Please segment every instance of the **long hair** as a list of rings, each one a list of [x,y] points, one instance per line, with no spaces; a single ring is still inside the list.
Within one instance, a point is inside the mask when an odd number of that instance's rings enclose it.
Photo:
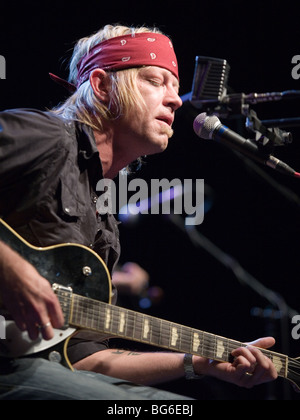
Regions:
[[[104,122],[110,122],[122,116],[126,118],[132,107],[144,107],[144,102],[137,85],[137,76],[140,68],[138,68],[107,72],[111,82],[111,98],[108,105],[101,103],[94,93],[89,81],[84,82],[66,101],[55,108],[52,111],[68,119],[76,120],[88,125],[97,130],[103,131]],[[75,46],[69,68],[69,75],[68,82],[76,84],[78,72],[77,67],[78,62],[96,45],[108,39],[119,36],[133,34],[131,33],[151,32],[162,33],[157,28],[139,27],[130,27],[118,25],[106,25],[105,27],[91,36],[80,39]]]

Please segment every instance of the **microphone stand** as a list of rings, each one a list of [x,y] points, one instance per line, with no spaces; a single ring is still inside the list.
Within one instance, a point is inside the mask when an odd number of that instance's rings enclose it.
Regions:
[[[300,118],[296,117],[292,118],[283,118],[275,119],[263,120],[261,121],[264,126],[269,127],[300,127]]]
[[[219,248],[206,237],[198,231],[196,230],[195,226],[186,226],[183,219],[179,215],[171,214],[167,216],[171,223],[187,235],[193,245],[202,248],[228,269],[231,270],[234,275],[241,284],[247,286],[259,295],[264,298],[272,305],[278,309],[280,314],[281,328],[282,350],[287,356],[289,353],[289,342],[288,337],[289,325],[288,320],[292,318],[299,313],[287,305],[287,304],[283,297],[278,293],[270,289],[265,286],[244,269],[236,259]],[[284,391],[285,399],[289,399],[289,390],[286,383],[284,385]]]
[[[210,115],[215,115],[221,118],[232,119],[246,118],[246,127],[254,134],[261,137],[256,141],[260,147],[269,152],[273,153],[274,148],[280,146],[286,146],[292,142],[292,134],[279,129],[279,127],[300,127],[300,118],[295,118],[272,120],[266,120],[260,121],[257,116],[256,112],[250,108],[250,104],[244,100],[250,96],[254,98],[258,95],[263,94],[253,94],[247,95],[241,94],[227,95],[232,98],[230,103],[222,103],[218,100],[200,100],[195,104],[192,100],[192,91],[180,97],[194,119],[197,114],[198,110],[205,111]],[[232,152],[242,160],[246,166],[263,179],[268,184],[288,201],[297,207],[300,207],[300,197],[290,189],[276,181],[264,170],[252,160],[238,152],[232,150]],[[295,97],[300,96],[300,91],[287,91],[280,94],[282,99],[285,93],[287,97],[289,92],[295,93]]]

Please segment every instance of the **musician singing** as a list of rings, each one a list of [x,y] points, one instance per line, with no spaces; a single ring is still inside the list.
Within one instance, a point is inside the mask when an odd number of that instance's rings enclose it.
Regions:
[[[98,195],[96,184],[101,178],[114,179],[122,169],[127,168],[142,156],[164,152],[173,133],[172,126],[176,111],[182,104],[179,94],[179,72],[177,60],[171,40],[157,29],[116,26],[108,25],[91,36],[81,39],[75,47],[70,64],[69,80],[65,81],[56,76],[51,76],[70,91],[70,95],[64,103],[47,112],[30,109],[5,111],[0,114],[0,217],[33,246],[44,247],[61,243],[78,243],[90,248],[100,256],[112,274],[119,258],[120,251],[117,222],[112,214],[101,215],[96,210]],[[74,371],[40,358],[0,359],[0,399],[175,399],[186,398],[151,388],[155,384],[187,376],[209,375],[248,388],[273,380],[278,376],[275,366],[257,347],[268,348],[274,344],[274,338],[264,337],[251,345],[233,349],[231,362],[221,363],[203,357],[167,351],[136,353],[110,348],[110,344],[100,336],[80,333],[70,341],[68,355]],[[0,242],[0,293],[2,301],[21,331],[27,331],[32,341],[40,335],[47,341],[53,337],[53,329],[62,327],[64,321],[60,304],[47,279],[43,278],[32,264],[26,261],[4,242]]]

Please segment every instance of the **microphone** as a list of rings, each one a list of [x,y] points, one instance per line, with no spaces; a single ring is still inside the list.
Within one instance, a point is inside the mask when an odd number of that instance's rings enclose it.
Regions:
[[[200,113],[195,119],[193,125],[194,131],[199,138],[208,139],[212,139],[224,144],[259,162],[272,168],[286,175],[300,178],[300,174],[283,162],[268,153],[251,141],[244,138],[224,125],[222,125],[219,119],[215,115],[209,116],[205,113]]]

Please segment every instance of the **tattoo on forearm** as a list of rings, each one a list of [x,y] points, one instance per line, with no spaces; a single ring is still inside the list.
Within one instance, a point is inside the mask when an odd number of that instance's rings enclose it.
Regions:
[[[131,356],[137,356],[141,354],[136,352],[130,351],[128,352],[124,350],[115,350],[111,352],[113,353],[111,354],[119,354],[119,355],[127,353],[129,353],[126,355]]]

